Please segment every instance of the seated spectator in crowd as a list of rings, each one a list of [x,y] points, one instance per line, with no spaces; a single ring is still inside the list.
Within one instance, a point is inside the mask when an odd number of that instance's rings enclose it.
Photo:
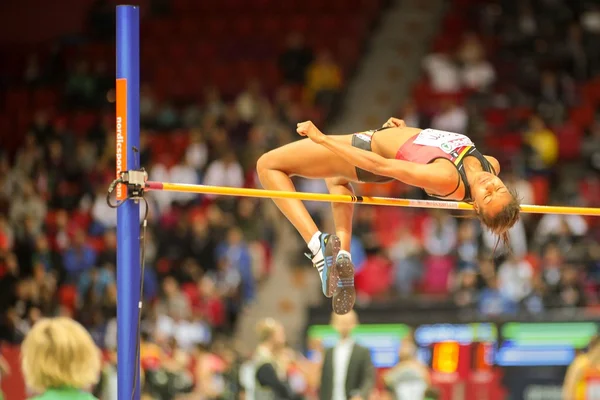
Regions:
[[[17,193],[11,204],[9,215],[9,219],[11,224],[18,228],[21,228],[25,222],[26,217],[31,222],[34,232],[40,232],[47,211],[47,207],[43,200],[35,193],[35,189],[31,181],[27,181],[22,183],[20,192]]]
[[[456,93],[461,89],[460,74],[459,69],[450,55],[443,53],[436,53],[425,56],[423,60],[423,66],[430,80],[433,91],[437,93]]]
[[[442,100],[440,112],[434,116],[431,122],[431,127],[435,129],[459,133],[466,133],[466,130],[468,122],[468,116],[465,110],[462,106],[458,105],[456,101],[450,98]]]
[[[541,268],[542,278],[546,287],[551,291],[555,290],[559,283],[562,275],[562,271],[564,262],[559,247],[553,243],[549,243],[542,249]]]
[[[75,66],[73,73],[69,77],[65,89],[65,93],[69,103],[70,104],[75,107],[87,107],[92,106],[95,99],[97,87],[96,82],[90,71],[88,62],[81,60]]]
[[[500,293],[511,301],[517,304],[530,294],[532,290],[533,268],[527,260],[518,258],[515,254],[511,253],[505,262],[501,264],[498,270],[498,285]]]
[[[512,301],[499,290],[497,277],[493,277],[487,281],[487,287],[482,290],[479,299],[479,312],[483,315],[489,317],[507,314],[513,314],[518,311],[517,304]]]
[[[288,36],[286,44],[286,48],[279,58],[279,67],[282,72],[284,81],[287,83],[296,84],[304,84],[306,79],[306,71],[313,59],[313,55],[312,51],[304,42],[303,36],[300,33],[296,32]]]
[[[188,162],[186,158],[183,161],[173,166],[169,171],[170,181],[175,182],[195,185],[199,184],[199,178],[195,167]],[[186,206],[198,199],[197,194],[191,193],[173,193],[172,199],[177,205]]]
[[[341,68],[335,62],[332,54],[328,51],[321,51],[313,63],[308,68],[307,72],[306,95],[309,102],[328,110],[330,109],[343,83],[343,77]]]
[[[600,118],[596,118],[593,123],[589,131],[588,135],[583,139],[581,147],[582,156],[583,156],[590,170],[600,175]]]
[[[393,245],[388,249],[388,256],[393,264],[395,280],[395,286],[400,295],[407,296],[413,292],[415,283],[421,278],[423,271],[422,258],[422,247],[417,237],[411,232],[410,228],[404,226],[399,229],[397,239]]]
[[[229,151],[218,159],[209,164],[205,176],[203,184],[211,186],[243,187],[244,183],[244,177],[243,170],[236,157],[235,153],[233,151]]]
[[[477,260],[479,255],[478,228],[474,222],[475,221],[468,220],[462,221],[458,227],[457,236],[456,252],[458,269],[469,268],[475,268],[477,264]]]
[[[238,95],[235,102],[237,112],[241,119],[247,123],[251,123],[256,122],[262,113],[267,101],[262,91],[261,85],[258,80],[254,79],[249,82],[245,90]]]
[[[459,307],[469,309],[475,309],[478,303],[479,297],[479,291],[477,285],[477,273],[475,269],[467,268],[460,271],[458,274],[452,296],[455,304]]]
[[[565,239],[567,240],[569,244],[572,244],[574,238],[585,236],[588,231],[588,226],[585,218],[579,215],[564,215],[546,214],[539,221],[535,234],[535,241],[537,245],[542,246],[550,242],[560,242]]]
[[[484,50],[477,36],[473,34],[468,34],[464,39],[458,54],[459,59],[462,64],[461,73],[461,80],[465,88],[479,92],[484,92],[488,90],[495,81],[495,72],[493,66],[485,59]]]
[[[242,301],[246,303],[254,300],[255,294],[254,278],[252,268],[252,261],[249,249],[244,239],[241,229],[237,227],[233,227],[228,232],[226,241],[218,245],[216,250],[217,258],[225,259],[227,264],[236,269],[241,279],[241,291]]]
[[[94,249],[86,243],[87,237],[86,233],[82,229],[78,229],[72,236],[71,245],[63,254],[63,264],[68,276],[67,279],[72,282],[76,282],[81,274],[88,270],[92,269],[95,265],[96,261],[96,253]]]
[[[428,255],[439,256],[451,255],[457,240],[457,227],[456,220],[443,210],[434,210],[429,213],[429,217],[423,222],[424,248]]]
[[[580,271],[576,266],[570,265],[566,265],[561,270],[559,281],[548,293],[548,299],[547,301],[548,307],[565,308],[572,308],[583,307],[587,303],[583,287],[582,287],[580,279]]]
[[[529,129],[525,134],[524,138],[529,150],[528,167],[532,170],[538,172],[543,172],[547,171],[554,166],[558,159],[559,152],[559,147],[558,140],[554,132],[549,129],[541,117],[534,115],[529,122]]]
[[[208,160],[208,148],[203,136],[202,132],[199,130],[192,130],[190,134],[190,143],[187,148],[185,155],[186,164],[194,168],[199,177],[202,171],[206,165]]]

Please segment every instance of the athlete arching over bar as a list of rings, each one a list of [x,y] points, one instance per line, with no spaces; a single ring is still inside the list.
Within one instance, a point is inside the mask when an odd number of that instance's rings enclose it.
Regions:
[[[495,158],[482,155],[466,135],[436,130],[406,127],[404,121],[392,117],[379,129],[347,135],[324,135],[310,120],[297,124],[297,133],[309,138],[288,144],[265,154],[258,160],[257,169],[260,181],[265,189],[291,191],[295,189],[290,177],[297,176],[314,179],[325,179],[331,194],[354,195],[351,182],[387,182],[394,179],[424,189],[429,195],[442,199],[468,202],[472,204],[479,219],[490,230],[506,242],[509,228],[519,219],[520,205],[516,193],[506,187],[498,175],[501,167]],[[321,233],[301,201],[293,199],[274,199],[275,203],[306,241],[311,259],[321,278],[323,294],[332,298],[333,310],[340,315],[352,310],[355,301],[354,269],[349,252],[352,232],[353,204],[332,203],[336,234]]]

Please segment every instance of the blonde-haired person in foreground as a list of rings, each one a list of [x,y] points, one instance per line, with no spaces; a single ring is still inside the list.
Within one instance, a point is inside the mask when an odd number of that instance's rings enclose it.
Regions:
[[[27,386],[37,392],[39,395],[32,400],[95,400],[94,396],[87,392],[100,378],[101,359],[100,352],[87,331],[78,323],[68,318],[60,317],[59,318],[43,319],[34,325],[23,341],[21,350],[23,375]]]

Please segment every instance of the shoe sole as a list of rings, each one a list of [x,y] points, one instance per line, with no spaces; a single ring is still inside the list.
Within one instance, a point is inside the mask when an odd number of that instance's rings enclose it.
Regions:
[[[327,269],[327,274],[325,278],[325,287],[326,291],[325,296],[331,298],[334,294],[337,288],[338,282],[338,274],[336,266],[336,262],[337,256],[341,248],[341,243],[339,238],[335,235],[330,235],[327,244],[325,248],[325,266]],[[327,259],[331,260],[331,265],[327,266]]]
[[[334,312],[339,315],[343,315],[349,313],[353,308],[356,298],[356,294],[354,286],[346,286],[342,287],[338,287],[336,292],[334,293],[332,301],[332,307]],[[336,268],[339,280],[354,278],[354,266],[349,257],[342,257],[341,261],[336,259]]]

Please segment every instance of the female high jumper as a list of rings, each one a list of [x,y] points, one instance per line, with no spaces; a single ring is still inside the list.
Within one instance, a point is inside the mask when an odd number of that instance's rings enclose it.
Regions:
[[[408,128],[401,119],[391,118],[380,129],[346,135],[325,135],[310,120],[297,124],[297,132],[306,139],[291,143],[264,154],[257,162],[257,171],[262,187],[270,190],[295,191],[291,176],[299,176],[312,179],[325,179],[329,192],[338,195],[354,195],[351,182],[372,182],[379,183],[397,180],[413,186],[422,188],[431,196],[447,200],[464,201],[472,204],[479,219],[490,230],[506,241],[509,230],[519,218],[520,206],[516,193],[508,188],[497,176],[501,169],[496,158],[482,155],[466,135],[431,129]],[[310,252],[305,255],[311,259],[321,278],[323,294],[332,299],[334,313],[345,314],[352,309],[355,301],[354,272],[350,251],[352,230],[353,204],[343,203],[332,203],[336,234],[321,233],[301,201],[293,199],[273,199],[276,205],[303,237]]]

